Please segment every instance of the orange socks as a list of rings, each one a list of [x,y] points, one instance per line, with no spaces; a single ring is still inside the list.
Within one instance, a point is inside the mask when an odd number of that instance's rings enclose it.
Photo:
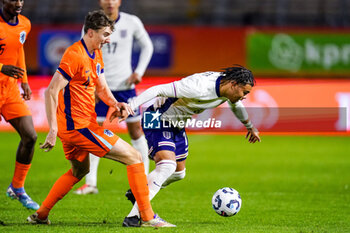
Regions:
[[[65,196],[79,180],[78,178],[74,177],[71,169],[70,169],[57,180],[51,189],[49,193],[39,209],[37,211],[39,219],[46,219],[48,216],[49,212],[57,202]]]
[[[31,166],[31,164],[23,164],[16,161],[14,175],[12,181],[12,186],[15,188],[19,188],[24,187],[24,183],[26,178],[27,173]]]
[[[145,174],[144,165],[143,163],[137,163],[139,164],[128,165],[127,168],[127,174],[131,190],[134,195],[136,200],[139,207],[140,214],[143,221],[148,221],[154,218],[154,213],[151,206],[149,198],[149,189],[147,183],[147,179]]]

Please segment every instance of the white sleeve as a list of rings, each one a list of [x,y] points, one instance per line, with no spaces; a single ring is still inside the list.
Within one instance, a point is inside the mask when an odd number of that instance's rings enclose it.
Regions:
[[[135,38],[140,47],[141,50],[139,59],[136,69],[135,67],[135,72],[139,74],[142,77],[151,59],[153,52],[153,45],[151,40],[140,19],[135,16],[134,18],[135,20],[136,25]]]
[[[235,102],[237,103],[232,103],[229,101],[228,100],[231,109],[232,111],[235,115],[241,122],[244,121],[248,120],[249,118],[248,114],[242,102],[240,101]]]
[[[189,76],[178,81],[175,81],[174,83],[175,97],[178,98],[200,98],[203,91],[203,89],[211,90],[211,88],[205,85],[207,84],[203,82],[203,80],[199,74],[195,74],[190,76]]]
[[[131,99],[129,103],[132,109],[135,110],[140,106],[145,103],[157,97],[176,97],[175,94],[175,90],[174,83],[167,83],[169,84],[165,84],[154,86],[148,89],[136,97]]]

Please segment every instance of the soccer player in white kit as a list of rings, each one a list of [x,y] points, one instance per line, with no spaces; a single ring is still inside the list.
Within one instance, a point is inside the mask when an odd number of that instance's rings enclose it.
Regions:
[[[147,124],[142,124],[148,142],[149,150],[149,157],[155,161],[156,165],[155,169],[148,175],[148,184],[151,199],[157,194],[161,187],[165,187],[171,183],[184,179],[186,170],[185,166],[185,162],[188,155],[188,142],[185,129],[175,122],[185,122],[191,119],[192,115],[200,113],[207,109],[215,108],[227,101],[233,113],[246,127],[248,131],[246,137],[250,143],[260,142],[259,132],[250,121],[246,110],[241,102],[251,90],[255,83],[255,80],[251,71],[239,65],[231,67],[225,68],[223,72],[210,72],[198,73],[174,82],[167,84],[151,87],[129,102],[132,108],[135,109],[150,100],[160,96],[145,112],[153,116],[152,118],[167,122],[166,124],[160,124],[153,128],[146,128]],[[137,203],[134,203],[134,207],[126,218],[124,219],[123,226],[128,227],[136,227],[140,225],[140,218]]]
[[[136,96],[135,85],[140,82],[152,56],[153,50],[153,46],[149,36],[140,20],[137,16],[118,11],[122,0],[99,0],[100,5],[109,18],[115,21],[114,30],[110,37],[110,43],[105,45],[102,49],[105,70],[104,70],[107,83],[115,98],[120,102],[128,102],[128,99]],[[141,117],[138,108],[133,116],[129,116],[126,121],[131,140],[132,146],[141,153],[145,168],[145,173],[148,174],[149,170],[148,148],[146,140],[140,124]],[[90,173],[86,175],[86,184],[76,190],[74,194],[93,194],[98,193],[97,184],[97,171],[100,158],[90,154]],[[109,107],[101,101],[96,104],[97,122],[102,125],[106,117]],[[141,50],[138,64],[133,72],[131,62],[133,40],[135,39],[140,46]]]

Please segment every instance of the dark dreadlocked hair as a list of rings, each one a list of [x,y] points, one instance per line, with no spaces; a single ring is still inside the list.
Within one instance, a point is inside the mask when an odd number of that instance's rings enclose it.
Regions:
[[[244,85],[249,84],[253,87],[254,86],[256,82],[253,75],[251,71],[244,67],[240,65],[236,65],[236,64],[231,67],[228,67],[221,70],[225,70],[221,73],[222,77],[221,79],[223,82],[230,81],[234,81],[239,84],[243,84]]]
[[[84,33],[87,33],[88,29],[92,29],[96,31],[104,27],[110,27],[113,32],[114,28],[114,21],[110,20],[103,10],[94,10],[96,11],[89,12],[87,16],[85,17],[84,28]]]

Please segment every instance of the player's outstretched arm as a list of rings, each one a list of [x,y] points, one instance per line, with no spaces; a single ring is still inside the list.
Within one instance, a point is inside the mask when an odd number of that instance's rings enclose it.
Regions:
[[[45,91],[45,105],[47,118],[50,129],[45,141],[40,147],[40,148],[45,150],[45,153],[49,151],[55,146],[57,134],[58,129],[57,124],[56,114],[58,102],[58,95],[61,89],[63,89],[68,83],[68,82],[60,73],[56,72],[53,77],[48,87]]]
[[[111,123],[114,119],[119,118],[119,123],[125,120],[129,115],[133,115],[134,113],[130,106],[127,104],[123,102],[119,102],[115,105],[117,106],[114,106],[115,110],[110,116],[109,120]]]
[[[111,115],[110,120],[111,121],[115,119],[115,118],[119,118],[120,120],[118,121],[122,121],[126,119],[128,115],[133,115],[134,111],[132,110],[128,104],[119,102],[115,99],[106,82],[104,74],[101,74],[97,80],[96,87],[96,95],[105,103],[109,106],[116,109],[115,110]]]
[[[242,122],[247,129],[248,133],[247,131],[246,137],[250,143],[260,142],[261,140],[260,138],[258,129],[254,127],[250,120],[247,112],[242,102],[240,101],[235,102],[237,103],[231,103],[229,102],[230,107],[235,116]]]
[[[165,84],[154,86],[146,90],[136,97],[130,100],[129,104],[133,110],[137,109],[138,107],[147,102],[157,97],[176,97],[176,94],[174,88],[173,83],[167,83],[169,84]]]

